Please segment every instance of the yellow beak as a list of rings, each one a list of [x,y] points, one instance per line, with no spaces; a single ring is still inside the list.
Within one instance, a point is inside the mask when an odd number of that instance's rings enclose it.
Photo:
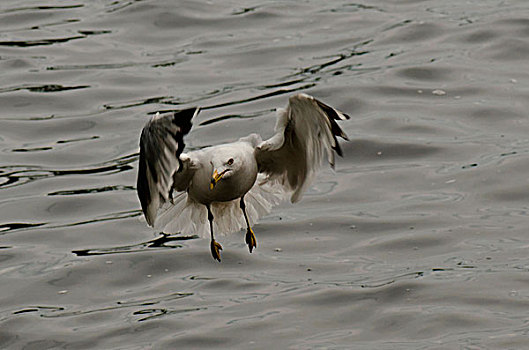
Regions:
[[[210,184],[210,190],[214,190],[213,189],[216,185],[221,179],[223,176],[225,172],[226,171],[224,171],[220,173],[219,174],[217,170],[215,170],[212,176]]]

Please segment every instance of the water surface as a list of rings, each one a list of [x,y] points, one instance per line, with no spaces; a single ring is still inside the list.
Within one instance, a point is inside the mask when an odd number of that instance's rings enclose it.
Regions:
[[[528,347],[529,272],[527,222],[529,191],[529,7],[525,0],[417,1],[120,1],[27,1],[1,1],[0,19],[0,348],[17,349],[285,348],[294,349],[519,349]],[[353,116],[341,125],[352,140],[342,145],[345,157],[338,160],[335,173],[325,167],[300,204],[282,204],[255,226],[259,248],[249,255],[242,233],[219,237],[224,247],[222,264],[211,259],[207,240],[184,233],[166,237],[148,228],[141,216],[135,190],[139,133],[150,114],[198,105],[204,107],[185,143],[192,149],[230,141],[258,130],[265,138],[272,134],[275,121],[274,108],[284,106],[290,93],[307,92]]]

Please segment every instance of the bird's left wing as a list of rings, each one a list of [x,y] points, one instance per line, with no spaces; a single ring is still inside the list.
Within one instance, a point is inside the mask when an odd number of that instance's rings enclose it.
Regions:
[[[256,147],[255,155],[258,163],[259,171],[268,175],[269,179],[278,181],[287,189],[293,191],[291,201],[295,202],[300,199],[304,190],[310,183],[316,171],[321,164],[325,154],[330,164],[334,168],[335,152],[341,156],[342,152],[338,143],[337,136],[347,140],[347,136],[338,125],[336,121],[349,119],[349,116],[325,104],[311,96],[304,94],[298,94],[289,98],[289,104],[285,110],[279,110],[275,129],[276,134]]]
[[[140,140],[140,148],[139,167],[137,181],[137,190],[143,212],[148,224],[153,226],[160,205],[167,201],[171,194],[175,173],[188,170],[186,164],[189,158],[181,157],[184,146],[183,138],[190,130],[192,125],[191,121],[199,112],[200,108],[190,108],[172,114],[156,115],[143,128]]]

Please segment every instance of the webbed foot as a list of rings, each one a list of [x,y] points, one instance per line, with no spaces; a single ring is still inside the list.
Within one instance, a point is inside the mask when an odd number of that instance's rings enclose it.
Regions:
[[[255,235],[251,227],[248,227],[246,235],[245,240],[249,248],[250,253],[252,253],[253,249],[257,247],[257,243]]]
[[[212,240],[210,245],[211,249],[211,253],[214,259],[220,262],[221,262],[220,254],[220,250],[222,250],[223,249],[221,245],[221,244],[214,240]]]

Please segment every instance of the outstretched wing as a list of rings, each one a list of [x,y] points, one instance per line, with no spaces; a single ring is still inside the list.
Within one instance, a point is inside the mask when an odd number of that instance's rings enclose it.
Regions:
[[[139,167],[137,181],[137,190],[143,212],[148,224],[153,226],[159,208],[170,196],[175,174],[186,169],[180,156],[184,148],[183,138],[190,130],[192,125],[191,119],[198,114],[200,108],[191,108],[174,113],[162,115],[156,114],[143,128],[140,140],[140,150]]]
[[[338,125],[336,121],[349,119],[349,116],[325,104],[311,96],[304,94],[298,94],[290,97],[287,109],[278,111],[278,117],[275,130],[276,134],[256,147],[256,157],[260,172],[264,172],[272,179],[278,180],[288,189],[293,191],[291,201],[295,202],[301,199],[302,193],[310,183],[316,171],[320,167],[325,153],[331,166],[334,167],[335,152],[342,157],[342,152],[337,139],[338,136],[348,141],[347,136]]]

